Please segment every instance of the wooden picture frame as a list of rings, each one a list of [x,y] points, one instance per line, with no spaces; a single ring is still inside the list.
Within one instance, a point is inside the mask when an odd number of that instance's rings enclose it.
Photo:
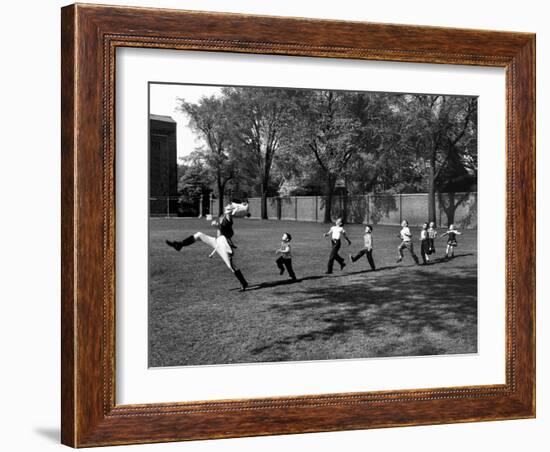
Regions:
[[[62,8],[62,434],[62,443],[75,447],[188,440],[492,420],[530,418],[535,416],[535,38],[534,34],[290,18],[75,4]],[[115,404],[115,104],[115,51],[119,46],[358,59],[503,67],[506,71],[506,227],[508,239],[506,245],[506,383],[501,385],[461,387],[200,402],[181,402],[123,406]]]

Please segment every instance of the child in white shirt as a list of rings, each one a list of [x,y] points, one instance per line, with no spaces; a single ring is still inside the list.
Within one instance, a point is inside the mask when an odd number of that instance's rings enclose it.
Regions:
[[[397,262],[401,262],[403,258],[403,250],[408,249],[412,257],[416,264],[420,264],[418,258],[414,252],[413,244],[411,239],[412,235],[408,226],[408,221],[404,220],[401,224],[402,228],[398,236],[402,241],[398,248],[398,255]]]
[[[345,231],[342,225],[343,223],[341,218],[338,218],[335,223],[335,225],[330,228],[329,231],[324,234],[324,237],[330,236],[332,246],[327,268],[326,274],[332,274],[333,270],[333,264],[335,260],[339,263],[342,271],[346,264],[344,260],[338,253],[341,246],[341,237],[344,237],[347,241],[350,246],[351,242],[347,236]]]

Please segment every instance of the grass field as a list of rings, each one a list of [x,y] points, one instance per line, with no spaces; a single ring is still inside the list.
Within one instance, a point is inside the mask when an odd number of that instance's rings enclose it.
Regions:
[[[363,225],[347,225],[346,229],[353,246],[342,245],[340,254],[347,260],[347,267],[341,272],[337,263],[333,275],[323,275],[330,250],[329,240],[321,237],[329,226],[315,223],[240,219],[235,220],[236,263],[250,283],[250,289],[243,293],[238,291],[238,281],[217,256],[209,260],[210,249],[200,241],[178,253],[164,244],[164,239],[180,239],[199,230],[214,236],[216,231],[203,219],[150,219],[150,240],[149,363],[151,367],[166,366],[357,358],[475,353],[477,349],[477,230],[463,230],[453,260],[443,261],[446,239],[437,239],[435,260],[427,266],[416,266],[407,253],[402,263],[396,263],[399,226],[375,226],[373,235],[376,272],[371,272],[365,257],[355,264],[348,263],[348,253],[358,251],[362,246]],[[275,251],[285,230],[292,234],[293,265],[299,281],[291,284],[286,275],[280,276],[275,263]],[[415,238],[415,250],[419,255],[419,228],[411,228]]]

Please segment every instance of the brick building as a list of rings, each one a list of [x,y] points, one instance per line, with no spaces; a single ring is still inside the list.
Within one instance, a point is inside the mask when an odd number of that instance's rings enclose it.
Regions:
[[[149,136],[150,140],[149,147],[149,184],[150,216],[163,215],[175,215],[177,210],[177,202],[175,197],[177,196],[177,168],[176,123],[170,116],[155,115],[151,114],[149,118]],[[169,199],[169,197],[174,197],[174,199]]]

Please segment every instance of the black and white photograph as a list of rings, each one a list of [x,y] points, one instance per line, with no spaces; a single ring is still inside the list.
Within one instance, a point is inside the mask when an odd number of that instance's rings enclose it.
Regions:
[[[116,447],[115,451],[178,452],[362,452],[366,449],[417,452],[466,452],[486,445],[499,452],[547,452],[550,418],[548,381],[550,337],[544,323],[550,316],[550,262],[543,251],[550,193],[550,130],[543,125],[550,116],[550,30],[545,2],[416,2],[298,1],[90,0],[83,3],[32,0],[4,3],[2,34],[4,64],[3,81],[2,223],[3,383],[2,403],[6,420],[1,442],[7,452],[60,452],[63,448]]]
[[[268,87],[192,85],[191,84],[149,83],[149,367],[356,359],[477,353],[477,96],[329,90]]]

